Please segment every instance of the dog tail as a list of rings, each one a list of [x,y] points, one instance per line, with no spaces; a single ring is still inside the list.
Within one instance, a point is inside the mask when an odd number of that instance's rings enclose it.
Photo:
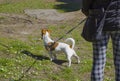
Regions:
[[[64,41],[68,42],[68,41],[72,42],[72,45],[69,46],[73,49],[75,45],[75,40],[72,38],[68,38]]]

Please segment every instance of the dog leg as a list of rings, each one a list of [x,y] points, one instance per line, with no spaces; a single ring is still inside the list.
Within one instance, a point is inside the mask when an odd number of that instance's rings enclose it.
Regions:
[[[54,52],[53,55],[54,56],[53,59],[56,60],[57,58],[56,54]]]
[[[71,65],[71,56],[67,56],[68,62],[68,67],[72,66]]]
[[[75,58],[76,57],[78,63],[79,65],[80,61],[79,57],[76,53],[75,51],[74,54]]]
[[[53,58],[51,50],[50,52],[49,50],[50,60],[53,61]]]

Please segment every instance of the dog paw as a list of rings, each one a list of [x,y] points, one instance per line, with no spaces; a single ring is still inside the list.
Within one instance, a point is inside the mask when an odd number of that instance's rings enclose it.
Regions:
[[[50,60],[51,61],[53,61],[52,57]]]

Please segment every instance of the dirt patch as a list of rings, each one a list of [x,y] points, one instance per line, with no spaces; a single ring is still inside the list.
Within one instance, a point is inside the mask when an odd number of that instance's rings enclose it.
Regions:
[[[0,13],[0,35],[3,37],[9,37],[16,38],[20,39],[25,40],[30,36],[36,36],[40,35],[40,29],[44,27],[47,27],[48,25],[52,25],[56,24],[57,25],[65,23],[65,22],[68,23],[71,21],[75,20],[79,18],[80,19],[82,19],[82,15],[80,11],[70,12],[64,13],[60,13],[53,9],[49,9],[43,10],[45,9],[40,9],[38,10],[25,10],[25,15],[21,14],[8,14]]]
[[[49,22],[50,21],[58,21],[65,20],[66,19],[66,15],[68,14],[62,14],[61,12],[61,14],[56,11],[58,10],[52,9],[37,9],[35,10],[25,10],[25,14],[26,14],[32,17],[36,17],[34,18],[45,20]]]
[[[28,9],[24,11],[26,15],[30,16],[31,17],[35,17],[33,18],[39,19],[45,21],[49,23],[52,22],[56,23],[57,22],[65,21],[72,20],[76,17],[76,13],[79,13],[77,12],[73,12],[61,13],[54,9],[38,9],[30,10],[32,9]],[[79,12],[80,12],[80,11],[79,10]]]

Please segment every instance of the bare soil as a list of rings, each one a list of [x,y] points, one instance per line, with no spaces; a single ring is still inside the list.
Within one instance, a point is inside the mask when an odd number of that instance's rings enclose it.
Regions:
[[[66,23],[68,23],[68,24],[76,20],[82,20],[84,17],[84,15],[79,11],[70,12],[62,13],[55,11],[57,10],[51,9],[40,9],[36,10],[25,10],[25,14],[10,14],[0,13],[0,36],[4,37],[15,38],[23,40],[26,40],[28,36],[39,36],[40,34],[40,32],[41,28],[45,28],[49,26],[50,25],[58,25]]]

